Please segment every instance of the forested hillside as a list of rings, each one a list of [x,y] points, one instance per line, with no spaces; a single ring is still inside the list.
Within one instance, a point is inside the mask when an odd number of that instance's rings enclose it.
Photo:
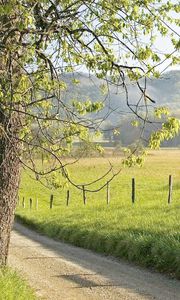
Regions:
[[[166,105],[175,110],[180,109],[179,93],[180,85],[180,70],[170,71],[163,74],[160,78],[156,79],[148,79],[147,84],[147,88],[148,92],[156,102],[157,105]],[[70,101],[73,99],[86,100],[89,98],[95,101],[100,100],[104,100],[105,96],[101,93],[101,86],[108,84],[104,81],[99,79],[92,75],[89,75],[85,73],[66,74],[62,79],[67,83],[67,91],[65,92],[63,97],[65,101]],[[127,109],[126,104],[123,100],[123,89],[121,88],[118,89],[109,84],[108,85],[107,95],[109,91],[109,101],[114,109],[117,105],[122,109]],[[137,90],[134,84],[129,82],[128,85],[129,96],[130,102],[136,101],[137,95]]]
[[[94,76],[83,73],[67,74],[62,79],[67,83],[67,89],[63,96],[63,101],[70,103],[74,100],[81,101],[86,101],[90,99],[94,101],[104,101],[105,108],[100,112],[95,115],[95,117],[100,119],[109,113],[107,118],[103,121],[102,128],[105,129],[104,135],[104,139],[111,141],[119,142],[123,145],[128,145],[134,143],[139,137],[139,133],[140,129],[131,127],[131,118],[134,119],[129,108],[126,106],[126,96],[122,88],[116,88],[107,81],[100,80]],[[180,79],[180,70],[174,70],[163,74],[159,79],[148,79],[147,84],[147,88],[148,94],[152,97],[155,102],[155,106],[165,106],[169,108],[172,115],[180,116],[180,101],[179,97]],[[139,96],[138,91],[134,83],[129,82],[127,83],[128,91],[129,103],[137,103]],[[164,143],[165,146],[180,146],[180,135],[173,140]],[[145,136],[147,137],[154,128],[155,127],[147,126]],[[116,126],[120,131],[120,135],[114,137],[113,130]]]

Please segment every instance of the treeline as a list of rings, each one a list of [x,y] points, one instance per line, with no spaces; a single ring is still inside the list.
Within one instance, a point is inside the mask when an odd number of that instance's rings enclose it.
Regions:
[[[145,146],[147,146],[150,136],[153,131],[156,131],[161,128],[161,124],[160,123],[150,124],[146,124],[144,129],[143,124],[141,124],[136,127],[132,125],[133,119],[131,120],[130,118],[126,117],[115,127],[111,124],[109,123],[104,126],[103,131],[103,138],[112,145],[127,146],[131,145],[137,142],[141,143]],[[180,135],[179,135],[174,138],[170,140],[168,140],[162,143],[162,147],[180,147]]]

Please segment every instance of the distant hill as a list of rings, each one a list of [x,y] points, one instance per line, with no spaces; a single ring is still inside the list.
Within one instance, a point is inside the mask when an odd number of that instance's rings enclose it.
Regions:
[[[162,77],[158,79],[154,79],[148,80],[148,90],[155,99],[157,99],[157,104],[163,105],[167,105],[170,108],[175,110],[180,109],[180,71],[176,70],[178,71],[170,71],[162,75]]]
[[[90,98],[93,101],[104,101],[105,107],[101,112],[87,116],[87,117],[100,119],[104,117],[107,113],[111,111],[111,114],[103,121],[103,128],[107,130],[105,133],[105,139],[113,140],[117,142],[119,140],[121,144],[126,145],[132,144],[139,136],[139,129],[131,126],[131,121],[134,117],[126,103],[126,96],[123,89],[115,87],[109,84],[109,89],[107,94],[103,95],[100,88],[102,84],[106,84],[106,82],[97,78],[94,76],[83,73],[77,73],[73,74],[66,74],[61,78],[67,83],[67,89],[63,96],[63,101],[69,104],[75,99],[81,101],[85,101]],[[156,101],[155,106],[168,106],[173,115],[180,116],[180,99],[179,95],[180,85],[180,71],[172,71],[165,73],[160,79],[147,79],[147,93]],[[136,86],[128,81],[127,85],[128,91],[129,103],[134,104],[138,101],[140,95]],[[171,141],[164,143],[165,146],[180,146],[180,136],[179,136]],[[118,137],[114,137],[112,128],[117,126],[119,128],[121,133]],[[146,136],[148,137],[154,126],[147,126]],[[73,83],[74,80],[79,80],[78,84]]]
[[[82,73],[76,73],[74,74],[65,74],[62,78],[67,84],[67,91],[64,93],[63,98],[64,101],[70,103],[74,98],[80,101],[84,101],[90,99],[93,101],[105,101],[106,107],[113,110],[117,110],[111,117],[118,122],[119,114],[124,115],[130,112],[126,104],[126,99],[124,91],[122,88],[117,89],[117,88],[109,84],[109,95],[103,95],[100,89],[101,85],[107,83],[104,81],[99,79],[92,75],[88,77],[88,74]],[[147,79],[147,91],[150,96],[156,101],[156,106],[167,106],[172,110],[180,113],[180,98],[179,94],[180,86],[180,71],[171,71],[164,74],[161,78],[157,79]],[[131,83],[126,84],[128,88],[129,102],[135,104],[139,98],[139,92],[136,86]],[[73,79],[79,80],[79,84],[73,84]]]

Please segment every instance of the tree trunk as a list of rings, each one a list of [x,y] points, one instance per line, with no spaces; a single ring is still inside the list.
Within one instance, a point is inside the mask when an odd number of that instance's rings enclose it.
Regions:
[[[6,265],[7,261],[8,252],[10,237],[11,230],[14,218],[14,213],[16,205],[17,196],[19,184],[19,143],[17,137],[19,125],[18,118],[14,115],[10,117],[6,117],[4,113],[0,106],[0,266]]]

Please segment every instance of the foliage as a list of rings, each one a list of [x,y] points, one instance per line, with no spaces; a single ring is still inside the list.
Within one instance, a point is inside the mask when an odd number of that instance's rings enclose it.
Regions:
[[[123,161],[124,166],[131,167],[136,165],[140,167],[142,167],[146,154],[147,156],[147,151],[141,141],[136,141],[136,142],[130,145],[129,146],[128,148],[124,148],[124,152],[126,157]]]
[[[157,131],[152,133],[151,136],[150,142],[149,144],[152,149],[159,149],[159,148],[161,144],[164,140],[172,139],[174,137],[179,133],[180,125],[180,120],[177,119],[173,117],[168,117],[168,118],[166,122],[162,124],[162,128],[161,129]]]
[[[71,186],[54,191],[54,202],[52,210],[49,209],[49,204],[50,192],[36,181],[29,178],[30,173],[24,172],[22,177],[20,193],[20,203],[25,196],[26,206],[24,210],[21,204],[17,207],[16,216],[24,223],[52,237],[66,241],[76,245],[118,257],[121,257],[141,265],[150,267],[160,271],[167,272],[173,276],[180,277],[180,254],[179,221],[180,174],[177,166],[180,162],[179,150],[161,150],[159,151],[151,151],[147,158],[146,164],[140,169],[136,167],[131,169],[127,168],[117,177],[110,183],[110,203],[107,207],[106,200],[106,188],[96,193],[86,193],[87,199],[87,203],[84,207],[83,201],[82,192]],[[104,158],[90,158],[84,159],[69,168],[74,180],[78,184],[84,182],[91,182],[97,179],[107,168],[107,160]],[[168,193],[168,178],[169,174],[173,174],[173,197],[171,205],[167,205]],[[136,181],[136,200],[134,205],[132,205],[131,198],[131,183],[133,176]],[[115,169],[119,168],[120,162],[120,157],[115,157],[111,159]],[[68,208],[66,205],[66,190],[70,189],[70,199]],[[29,200],[30,196],[33,200],[33,207],[31,212],[29,208]],[[39,207],[37,211],[35,208],[35,200],[37,196],[39,203]],[[95,182],[95,189],[99,187],[101,183]],[[106,183],[107,179],[103,178],[102,181]]]
[[[74,139],[89,141],[89,135],[97,131],[104,119],[93,121],[89,114],[98,112],[103,106],[102,102],[96,103],[91,100],[76,99],[72,98],[72,102],[67,104],[62,99],[62,94],[66,94],[67,86],[62,77],[62,73],[75,72],[82,66],[87,71],[94,74],[100,79],[105,79],[107,83],[106,87],[101,84],[100,88],[105,95],[109,84],[115,87],[122,87],[126,95],[126,104],[137,117],[146,123],[150,121],[145,114],[148,104],[153,104],[154,100],[147,94],[146,88],[147,78],[151,76],[159,77],[158,66],[165,63],[172,65],[178,62],[177,51],[179,47],[176,29],[179,21],[171,16],[172,13],[177,14],[179,7],[174,1],[160,1],[150,0],[140,1],[125,0],[121,1],[107,0],[76,1],[72,0],[59,1],[33,0],[24,1],[12,0],[8,1],[1,1],[0,14],[0,70],[1,74],[0,85],[0,109],[7,118],[18,114],[20,125],[18,138],[23,147],[20,159],[24,166],[34,171],[37,179],[52,172],[60,170],[67,175],[66,169],[61,158],[71,151]],[[160,35],[165,38],[169,37],[173,47],[169,52],[159,54],[155,49],[155,41]],[[139,101],[135,106],[130,104],[128,97],[128,84],[131,80],[138,88],[140,95]],[[174,120],[173,125],[171,120],[162,131],[166,130],[165,138],[175,134],[179,129],[179,123]],[[47,168],[36,164],[35,157],[41,152],[49,163]],[[153,148],[162,140],[162,132],[152,135],[151,144]],[[7,124],[5,128],[1,128],[1,133],[8,134],[9,129]],[[75,85],[79,84],[76,78],[71,82]]]

